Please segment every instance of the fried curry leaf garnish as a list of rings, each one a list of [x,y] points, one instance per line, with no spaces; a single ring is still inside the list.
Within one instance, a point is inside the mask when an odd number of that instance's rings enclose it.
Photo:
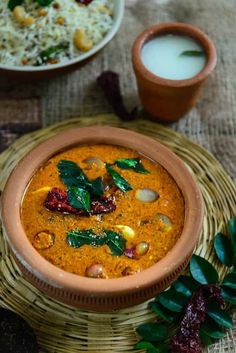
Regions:
[[[188,51],[184,51],[179,55],[181,56],[196,57],[203,56],[205,55],[203,51],[195,50],[186,50]]]
[[[19,6],[23,4],[24,0],[9,0],[8,3],[8,7],[12,12],[16,6]],[[35,0],[35,2],[36,2],[41,6],[46,7],[44,6],[48,6],[55,0]]]
[[[229,267],[228,274],[220,281],[218,274],[214,266],[205,259],[199,256],[195,255],[191,258],[188,275],[180,276],[170,289],[157,296],[154,301],[149,302],[149,308],[165,321],[167,332],[173,332],[174,334],[154,342],[156,332],[153,333],[154,323],[145,324],[144,329],[142,327],[137,329],[138,334],[142,337],[141,341],[136,344],[136,348],[145,349],[147,353],[158,353],[163,352],[174,353],[178,352],[199,353],[203,353],[203,346],[213,344],[214,340],[222,338],[226,334],[226,330],[233,328],[233,323],[227,309],[226,303],[232,305],[236,305],[236,265],[235,261],[236,251],[234,244],[236,244],[236,218],[232,218],[228,223],[228,235],[218,233],[215,237],[215,247],[216,255],[222,264]],[[163,344],[166,345],[166,350],[163,351]]]
[[[150,172],[144,168],[144,167],[141,162],[142,161],[138,158],[132,158],[128,159],[122,158],[124,159],[120,159],[116,160],[114,164],[116,164],[119,168],[124,169],[126,170],[131,169],[138,173],[147,174],[151,173]]]
[[[92,195],[99,196],[103,195],[103,189],[102,178],[100,177],[94,180],[89,180],[81,168],[75,162],[67,160],[61,160],[58,164],[58,168],[60,177],[64,184],[68,187],[74,186],[80,188],[84,189],[91,193]]]
[[[78,187],[72,186],[73,187],[69,187],[67,194],[69,203],[74,208],[87,211],[89,214],[90,208],[90,195],[88,191]]]
[[[69,245],[75,248],[79,248],[84,245],[101,246],[107,243],[107,236],[105,235],[103,236],[95,234],[92,229],[87,229],[89,230],[73,231],[67,232],[67,241]]]
[[[121,256],[123,253],[125,246],[126,242],[124,238],[119,234],[116,232],[108,230],[104,230],[104,232],[107,236],[107,244],[109,247],[112,253],[112,255],[117,256]]]
[[[46,7],[44,6],[49,6],[54,0],[36,0],[37,3],[41,6]]]
[[[20,6],[24,1],[25,0],[9,0],[8,3],[8,7],[12,12],[16,6]]]
[[[109,247],[113,256],[121,256],[125,247],[126,242],[124,238],[119,234],[115,232],[109,230],[105,230],[100,234],[96,234],[92,229],[88,229],[88,230],[77,231],[73,231],[67,232],[67,243],[71,246],[75,248],[79,248],[84,245],[101,246],[107,244]]]
[[[51,60],[56,59],[59,54],[64,51],[68,49],[69,45],[69,43],[67,42],[62,42],[61,44],[54,46],[48,48],[42,51],[39,55],[36,61],[36,66],[39,66],[43,64],[47,63]]]
[[[111,175],[112,179],[113,179],[114,183],[118,188],[124,192],[126,192],[132,190],[132,186],[115,170],[112,168],[110,164],[106,164],[106,169],[109,175]]]

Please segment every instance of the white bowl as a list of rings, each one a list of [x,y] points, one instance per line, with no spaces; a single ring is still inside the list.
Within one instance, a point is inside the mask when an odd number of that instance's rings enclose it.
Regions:
[[[89,51],[80,55],[76,58],[68,61],[64,63],[60,63],[52,65],[40,66],[19,66],[0,64],[0,75],[6,75],[19,78],[37,79],[38,78],[47,78],[70,71],[81,66],[91,59],[92,57],[109,43],[118,31],[122,21],[124,13],[125,0],[114,0],[114,18],[112,27],[107,33],[101,41],[97,44]]]

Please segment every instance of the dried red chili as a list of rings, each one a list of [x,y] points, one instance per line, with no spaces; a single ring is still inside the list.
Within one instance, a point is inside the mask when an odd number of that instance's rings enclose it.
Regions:
[[[86,6],[87,6],[94,0],[76,0],[76,2],[82,4]]]
[[[200,337],[200,329],[201,325],[205,319],[206,314],[207,310],[207,304],[210,299],[213,299],[220,304],[221,307],[225,305],[225,303],[222,297],[220,287],[213,285],[202,285],[198,291],[194,293],[187,306],[177,334],[173,337],[171,347],[171,352],[176,353],[202,353],[202,347]]]
[[[53,188],[48,194],[44,203],[45,208],[51,211],[56,211],[60,212],[64,214],[73,214],[81,216],[85,216],[101,214],[110,213],[116,210],[115,198],[114,195],[106,196],[102,196],[99,198],[91,200],[91,209],[90,213],[85,212],[87,211],[77,209],[72,207],[69,203],[68,198],[66,192],[58,188]]]
[[[97,82],[98,84],[102,89],[105,95],[105,96],[109,103],[112,107],[115,113],[120,119],[128,121],[133,120],[137,117],[137,113],[138,113],[137,107],[135,107],[130,113],[127,109],[124,104],[122,95],[121,94],[120,83],[118,74],[114,72],[110,71],[105,71],[97,78]]]

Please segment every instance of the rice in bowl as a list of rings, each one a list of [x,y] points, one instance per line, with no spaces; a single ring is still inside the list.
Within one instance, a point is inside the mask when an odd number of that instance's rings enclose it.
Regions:
[[[75,0],[57,0],[53,1],[47,6],[42,7],[38,4],[42,1],[32,0],[21,0],[22,4],[11,9],[8,8],[8,0],[0,4],[0,64],[16,66],[35,66],[48,65],[67,62],[78,57],[91,49],[102,40],[113,24],[113,16],[114,0],[93,0],[87,5],[83,4],[83,1]]]

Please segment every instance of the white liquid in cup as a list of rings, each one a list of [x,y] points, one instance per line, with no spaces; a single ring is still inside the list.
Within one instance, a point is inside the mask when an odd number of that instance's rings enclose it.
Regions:
[[[182,80],[191,78],[198,74],[204,67],[206,63],[206,55],[203,48],[193,39],[190,37],[172,34],[158,36],[145,43],[141,51],[141,58],[144,65],[150,72],[160,77],[173,80]],[[201,52],[200,56],[195,54],[186,55],[182,53],[187,51]]]

